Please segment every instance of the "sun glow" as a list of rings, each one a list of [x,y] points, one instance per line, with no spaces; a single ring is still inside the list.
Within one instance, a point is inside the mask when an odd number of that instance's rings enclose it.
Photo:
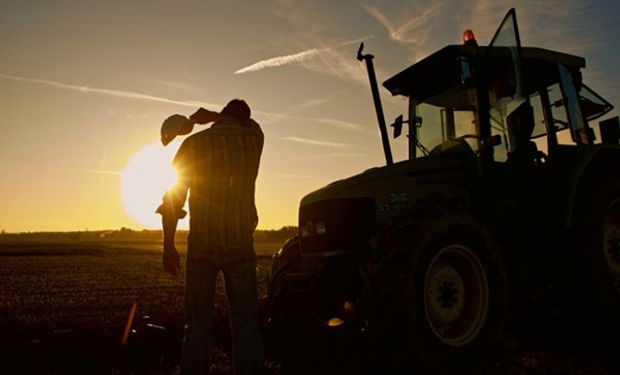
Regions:
[[[148,144],[134,155],[129,161],[121,174],[121,194],[124,207],[130,217],[147,228],[161,228],[161,216],[154,212],[162,200],[163,194],[176,183],[177,175],[171,164],[174,156],[180,144],[179,142],[174,142],[165,147],[158,143]],[[186,226],[182,220],[180,227]]]

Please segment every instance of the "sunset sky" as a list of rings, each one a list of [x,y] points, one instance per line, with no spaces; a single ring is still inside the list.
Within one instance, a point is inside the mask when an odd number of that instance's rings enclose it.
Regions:
[[[365,67],[354,58],[360,40],[365,40],[366,52],[374,54],[380,82],[445,45],[460,43],[463,29],[472,28],[481,44],[486,44],[509,7],[517,7],[523,45],[544,47],[583,56],[588,61],[583,80],[616,106],[620,101],[620,2],[609,0],[500,1],[496,0],[360,1],[198,1],[124,0],[96,1],[88,0],[0,1],[0,230],[18,231],[144,228],[144,224],[129,214],[121,197],[122,174],[131,158],[147,146],[158,152],[160,123],[172,113],[189,115],[199,106],[219,110],[230,98],[245,98],[267,137],[256,191],[261,230],[295,224],[300,197],[336,179],[355,174],[384,162]],[[382,90],[388,123],[406,110],[406,102]],[[395,160],[401,160],[407,154],[404,136],[395,147]],[[160,202],[154,197],[149,215]],[[152,158],[154,171],[162,161]]]

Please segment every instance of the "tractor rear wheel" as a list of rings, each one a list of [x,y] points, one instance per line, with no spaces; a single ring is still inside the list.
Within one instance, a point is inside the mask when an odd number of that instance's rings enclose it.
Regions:
[[[582,299],[579,304],[581,309],[595,314],[596,319],[590,319],[603,327],[602,332],[616,333],[620,331],[620,178],[615,176],[597,178],[591,186],[583,203],[578,212],[578,236],[579,250],[578,257],[580,269],[578,271]]]
[[[472,371],[485,361],[497,346],[504,320],[506,303],[505,278],[500,254],[487,233],[469,214],[444,213],[438,210],[429,210],[429,212],[416,214],[416,220],[407,224],[396,226],[378,240],[378,247],[363,270],[365,285],[363,299],[367,314],[367,327],[369,351],[373,357],[371,365],[382,373],[401,373],[418,370],[422,373],[460,373]]]

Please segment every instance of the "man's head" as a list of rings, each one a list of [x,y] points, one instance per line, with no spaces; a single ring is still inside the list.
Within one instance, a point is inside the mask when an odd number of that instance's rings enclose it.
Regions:
[[[251,112],[250,108],[247,103],[243,100],[239,99],[233,99],[222,109],[221,114],[227,116],[232,117],[240,121],[245,121],[251,118]]]

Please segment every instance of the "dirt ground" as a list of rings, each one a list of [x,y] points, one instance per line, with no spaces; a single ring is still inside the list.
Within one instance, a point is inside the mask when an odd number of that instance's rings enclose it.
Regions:
[[[165,275],[161,270],[160,256],[151,244],[69,243],[0,243],[0,362],[3,374],[62,374],[66,373],[111,374],[178,374],[183,322],[182,314],[183,280]],[[620,374],[620,344],[612,340],[601,340],[599,333],[573,327],[552,313],[513,333],[507,338],[494,363],[480,373],[487,374]],[[215,374],[229,374],[231,367],[228,309],[224,295],[223,282],[219,279],[215,306],[212,356]],[[271,254],[279,248],[276,243],[257,244],[259,289],[262,296],[265,292]],[[119,344],[133,303],[138,307],[126,345]],[[280,374],[279,365],[270,356],[267,348],[267,374]]]

